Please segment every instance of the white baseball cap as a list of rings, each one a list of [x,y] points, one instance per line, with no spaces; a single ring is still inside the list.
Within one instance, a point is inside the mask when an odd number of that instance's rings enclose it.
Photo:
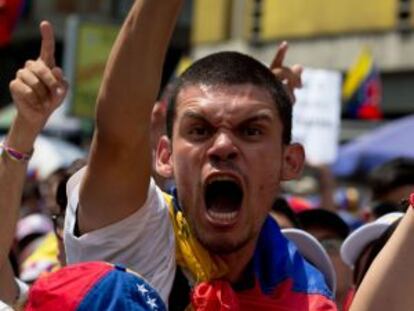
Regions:
[[[394,222],[403,217],[404,213],[398,212],[392,212],[394,213],[389,213],[379,218],[375,221],[364,225],[360,227],[353,232],[346,238],[341,247],[341,258],[349,267],[353,268],[357,259],[368,245],[372,242],[380,237]]]
[[[30,235],[35,234],[43,235],[53,231],[53,224],[49,217],[45,215],[38,213],[34,213],[36,214],[31,214],[21,219],[17,222],[16,229],[16,237],[17,241],[20,241],[26,237]]]
[[[302,230],[294,228],[289,228],[281,230],[285,237],[296,245],[298,249],[302,256],[317,268],[324,276],[327,284],[334,295],[336,291],[336,276],[335,271],[333,265],[329,256],[319,241],[314,237],[308,233]]]

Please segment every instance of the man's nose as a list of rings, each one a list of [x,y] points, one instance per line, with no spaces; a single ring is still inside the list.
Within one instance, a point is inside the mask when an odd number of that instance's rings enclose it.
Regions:
[[[210,159],[216,162],[221,161],[233,160],[237,157],[238,153],[238,149],[233,140],[233,139],[229,133],[222,132],[217,134],[214,139],[213,143],[208,151],[208,155]]]

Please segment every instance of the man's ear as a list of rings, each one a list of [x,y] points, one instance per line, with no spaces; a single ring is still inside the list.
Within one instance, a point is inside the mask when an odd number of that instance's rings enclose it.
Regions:
[[[293,143],[284,147],[283,157],[282,180],[286,181],[298,178],[301,174],[304,166],[305,158],[305,154],[304,149],[302,145],[297,143]]]
[[[165,135],[163,135],[159,140],[157,147],[156,156],[156,172],[160,175],[165,178],[172,178],[173,176],[173,168],[171,156],[171,152],[172,148],[170,139]]]

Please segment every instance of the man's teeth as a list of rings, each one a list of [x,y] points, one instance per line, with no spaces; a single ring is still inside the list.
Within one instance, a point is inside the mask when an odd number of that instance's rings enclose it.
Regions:
[[[229,212],[217,212],[209,210],[208,213],[214,220],[227,223],[233,221],[237,218],[238,212],[239,211]]]

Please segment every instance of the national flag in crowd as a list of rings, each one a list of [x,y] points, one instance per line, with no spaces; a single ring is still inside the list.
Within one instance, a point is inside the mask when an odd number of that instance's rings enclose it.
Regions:
[[[0,0],[0,47],[7,45],[10,41],[12,32],[23,9],[24,1],[22,0]]]
[[[382,117],[381,103],[382,97],[382,88],[378,69],[375,66],[372,55],[369,49],[364,48],[361,52],[355,64],[347,72],[343,87],[344,113],[345,117],[351,118],[373,120],[381,119]]]

